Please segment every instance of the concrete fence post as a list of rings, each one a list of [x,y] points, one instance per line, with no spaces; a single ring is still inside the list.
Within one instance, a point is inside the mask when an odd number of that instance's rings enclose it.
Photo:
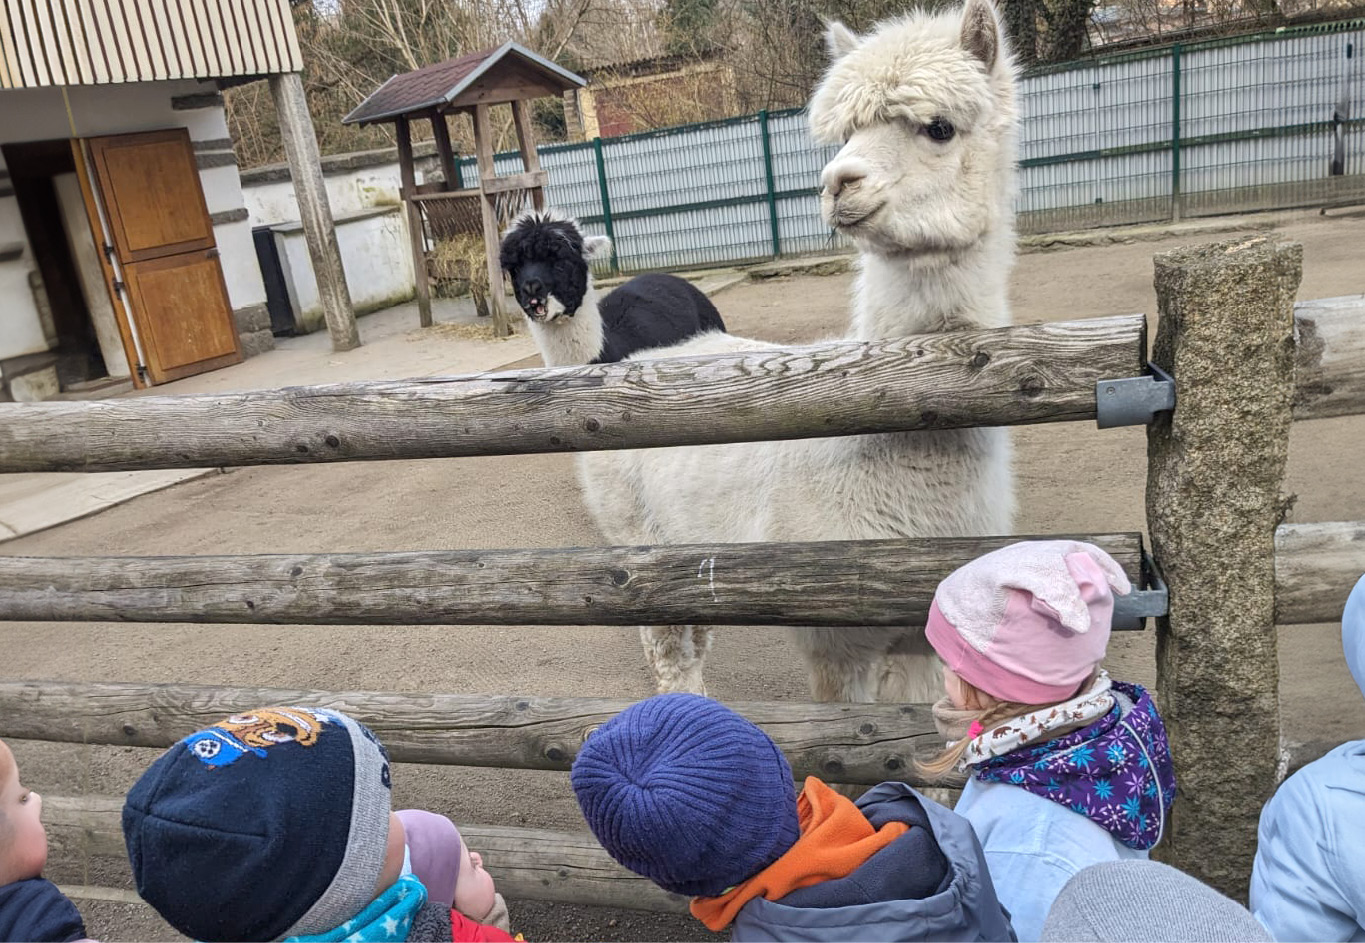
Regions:
[[[1148,428],[1147,520],[1154,551],[1170,589],[1170,614],[1157,625],[1157,682],[1161,708],[1170,736],[1180,793],[1159,856],[1236,899],[1246,900],[1260,810],[1275,788],[1279,741],[1278,674],[1274,597],[1275,586],[1274,535],[1286,507],[1280,492],[1286,463],[1294,388],[1294,301],[1302,271],[1302,246],[1263,236],[1165,252],[1154,259],[1160,321],[1151,361],[1173,373],[1178,390],[1177,408]]]

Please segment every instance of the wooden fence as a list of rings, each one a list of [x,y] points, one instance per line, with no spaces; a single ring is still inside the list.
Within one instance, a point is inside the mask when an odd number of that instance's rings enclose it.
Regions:
[[[396,459],[647,447],[1097,419],[1097,383],[1142,375],[1147,365],[1146,317],[1131,316],[909,337],[877,344],[842,342],[724,356],[214,395],[0,406],[0,472],[133,469]],[[1274,625],[1336,620],[1353,581],[1365,568],[1365,523],[1280,525],[1283,461],[1289,420],[1365,413],[1365,296],[1292,305],[1299,274],[1296,247],[1259,239],[1158,258],[1161,321],[1153,360],[1175,375],[1179,402],[1149,425],[1148,522],[1157,561],[1169,585],[1169,613],[1158,620],[1158,690],[1170,726],[1182,790],[1166,857],[1230,893],[1244,895],[1257,810],[1273,787],[1279,754]],[[960,564],[1012,538],[264,556],[0,558],[0,620],[322,624],[605,624],[893,625],[921,623],[937,581]],[[161,748],[229,712],[275,701],[338,708],[373,727],[396,761],[563,771],[587,735],[628,702],[587,698],[493,697],[0,680],[0,737]],[[939,743],[924,705],[749,703],[734,706],[769,731],[800,773],[853,783],[915,778],[910,760]],[[522,828],[463,828],[498,861],[500,886],[511,896],[673,911],[686,903],[617,868],[591,838]],[[89,796],[46,799],[55,855],[122,858],[117,799]],[[1139,534],[1083,535],[1112,551],[1136,581],[1150,576]],[[715,559],[714,585],[696,580],[697,561]],[[1233,690],[1216,674],[1231,668],[1247,690]],[[120,889],[84,888],[88,896],[122,900]]]

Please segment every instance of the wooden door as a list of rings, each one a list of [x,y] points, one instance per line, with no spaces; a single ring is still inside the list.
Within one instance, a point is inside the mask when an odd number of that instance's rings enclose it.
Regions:
[[[190,140],[184,128],[162,131],[93,138],[88,141],[116,257],[123,274],[124,298],[134,324],[150,383],[161,383],[239,362],[242,357],[214,237]]]

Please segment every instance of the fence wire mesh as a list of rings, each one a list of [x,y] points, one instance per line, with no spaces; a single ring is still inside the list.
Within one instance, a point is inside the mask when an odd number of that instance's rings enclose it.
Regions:
[[[1238,211],[1365,201],[1365,70],[1360,63],[1365,21],[1353,20],[1134,53],[1037,70],[1020,81],[1020,180],[1016,206],[1019,230],[1029,232],[1144,222]],[[792,110],[540,149],[542,165],[549,173],[548,202],[615,241],[614,267],[622,271],[704,266],[845,249],[850,244],[824,226],[819,217],[819,174],[838,148],[814,143],[803,111]],[[519,155],[510,152],[495,159],[499,175],[521,172]],[[476,177],[472,159],[464,161],[466,181]]]

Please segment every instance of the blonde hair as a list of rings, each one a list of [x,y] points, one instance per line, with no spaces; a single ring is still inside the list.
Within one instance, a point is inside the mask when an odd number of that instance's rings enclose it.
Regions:
[[[956,771],[972,738],[967,735],[947,746],[930,760],[914,760],[915,769],[928,780],[935,781],[941,779]],[[985,729],[989,729],[1000,722],[1028,712],[1038,706],[1006,701],[994,701],[990,705],[976,710],[964,710],[959,713],[970,722],[978,723]]]
[[[1100,671],[1097,666],[1082,684],[1068,697],[1044,704],[1029,704],[1012,701],[1001,701],[959,676],[959,681],[966,690],[975,693],[979,699],[989,702],[980,708],[955,710],[956,715],[970,724],[977,723],[986,731],[1006,720],[1069,701],[1093,685]],[[913,764],[917,772],[930,781],[937,781],[956,771],[961,763],[968,746],[974,738],[964,735],[961,739],[947,746],[930,760],[914,760]],[[1065,731],[1056,731],[1054,737]]]

